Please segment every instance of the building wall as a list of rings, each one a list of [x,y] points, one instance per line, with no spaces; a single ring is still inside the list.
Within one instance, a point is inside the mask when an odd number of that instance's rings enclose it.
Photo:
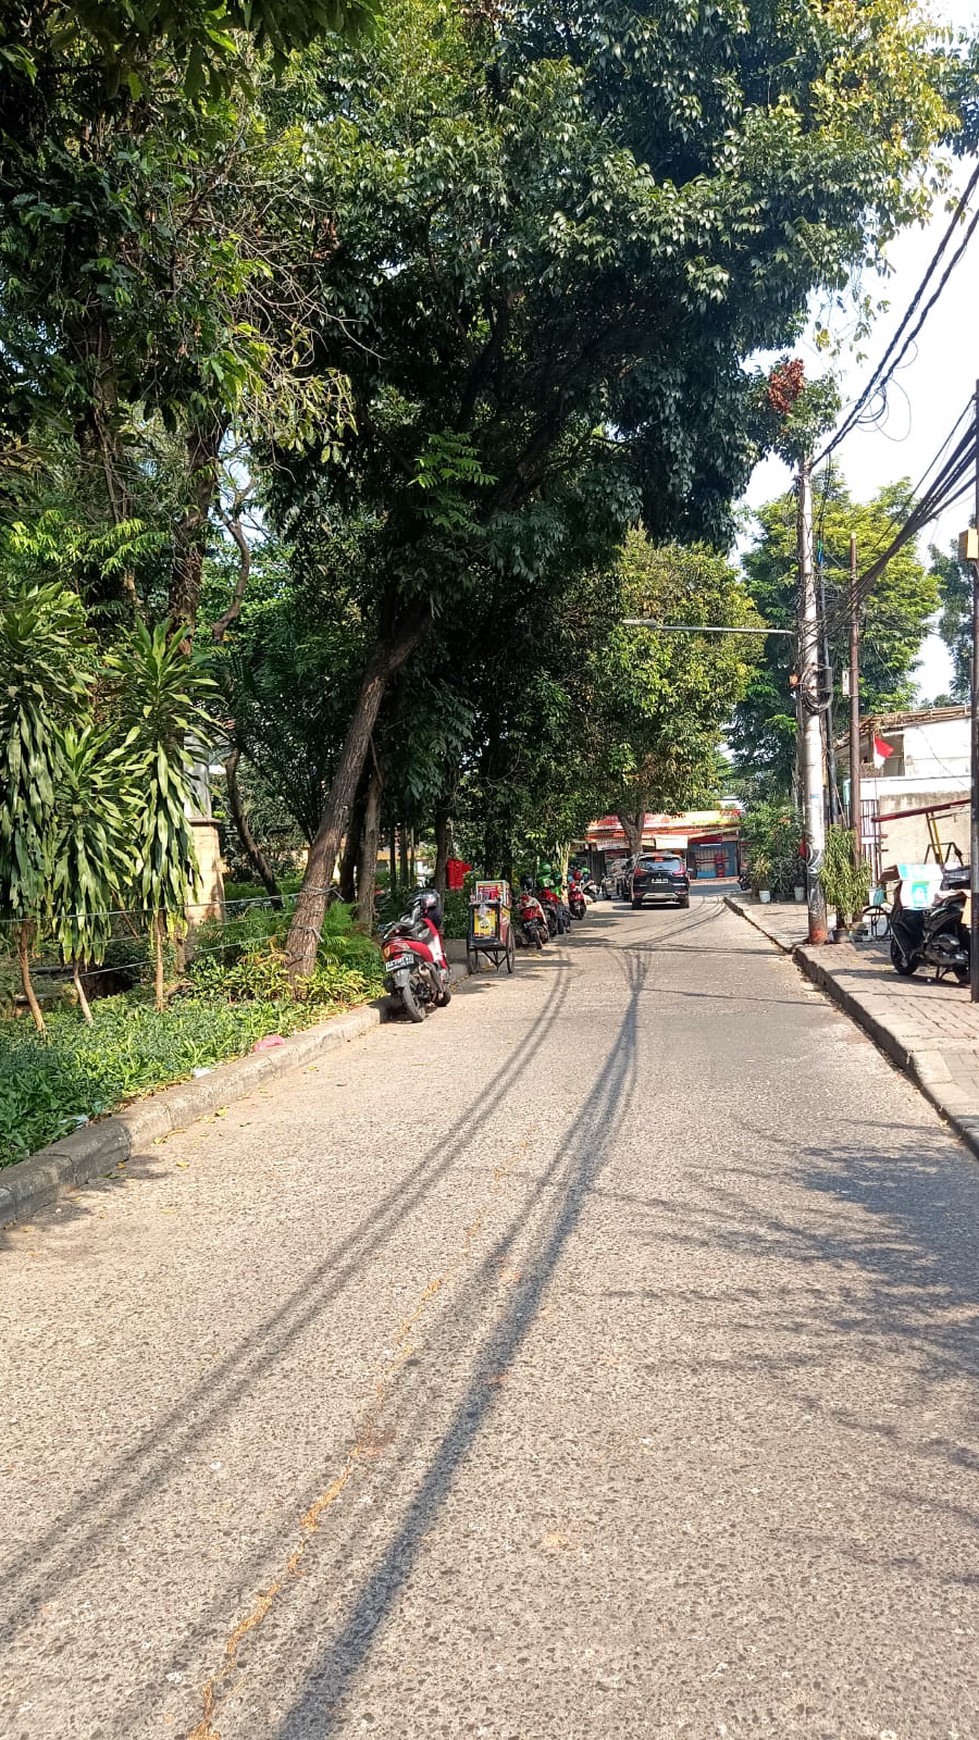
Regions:
[[[903,732],[904,748],[904,776],[922,781],[936,778],[961,777],[968,781],[970,764],[969,743],[969,721],[965,719],[953,719],[906,727]]]
[[[925,861],[929,845],[927,818],[920,814],[881,823],[881,862],[884,869],[897,863],[920,863]],[[874,781],[880,809],[884,814],[919,809],[927,805],[948,802],[949,797],[966,795],[960,787],[953,792],[920,784],[911,789],[895,792],[888,790],[886,780]],[[943,845],[953,843],[959,848],[964,862],[968,862],[970,823],[970,811],[967,805],[937,817],[938,832]],[[865,787],[865,796],[872,795]]]

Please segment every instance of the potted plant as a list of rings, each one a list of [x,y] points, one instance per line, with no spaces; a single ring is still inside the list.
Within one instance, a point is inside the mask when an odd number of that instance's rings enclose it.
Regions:
[[[769,903],[771,899],[771,861],[767,853],[760,851],[752,855],[750,871],[752,887],[761,903]]]
[[[845,940],[851,927],[855,925],[868,902],[872,878],[871,866],[865,860],[855,861],[853,832],[841,826],[835,825],[828,828],[823,863],[820,874],[828,905],[836,908],[836,929],[834,935],[836,942]]]

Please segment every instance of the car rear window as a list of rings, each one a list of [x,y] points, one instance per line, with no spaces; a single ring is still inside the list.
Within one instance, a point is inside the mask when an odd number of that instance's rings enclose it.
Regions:
[[[682,872],[683,868],[681,861],[678,857],[672,856],[670,857],[644,858],[637,863],[637,868],[645,870],[653,869],[673,873]]]

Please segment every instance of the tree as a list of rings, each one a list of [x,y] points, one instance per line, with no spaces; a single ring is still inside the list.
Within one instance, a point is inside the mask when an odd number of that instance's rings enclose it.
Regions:
[[[605,772],[606,807],[619,815],[632,855],[640,850],[646,810],[677,812],[716,797],[717,751],[723,731],[750,678],[757,655],[755,639],[733,635],[667,634],[617,623],[597,658],[597,730]],[[622,615],[669,623],[700,623],[745,628],[758,620],[745,587],[727,560],[702,546],[652,546],[641,532],[633,532],[626,541],[620,566]]]
[[[353,36],[374,23],[378,12],[370,0],[136,0],[28,0],[12,0],[0,31],[0,61],[19,71],[36,70],[37,44],[49,51],[52,43],[61,65],[70,66],[80,58],[103,64],[106,94],[114,95],[123,83],[134,98],[141,93],[147,64],[165,47],[170,51],[189,95],[199,93],[205,85],[217,93],[234,80],[239,60],[251,41],[281,61],[293,50],[306,47],[320,36],[342,34]]]
[[[356,422],[332,460],[293,467],[292,498],[314,486],[326,502],[357,501],[384,516],[362,620],[373,637],[312,850],[288,948],[293,974],[311,964],[337,851],[387,686],[443,614],[466,612],[479,589],[497,583],[513,597],[530,575],[555,558],[575,566],[573,497],[590,496],[611,550],[640,508],[650,537],[727,537],[731,502],[744,485],[762,440],[755,387],[742,362],[756,350],[790,342],[816,286],[838,287],[928,201],[923,172],[929,148],[949,123],[937,85],[940,68],[911,6],[897,0],[861,4],[692,8],[653,4],[574,9],[551,3],[476,15],[428,1],[391,9],[391,32],[369,52],[330,62],[314,156],[320,192],[333,212],[339,246],[325,269],[323,299],[331,321],[319,334],[317,357],[350,378]]]
[[[331,213],[313,193],[305,159],[305,86],[298,71],[276,82],[247,39],[209,39],[224,72],[216,89],[189,94],[178,70],[181,29],[208,29],[222,8],[205,5],[89,6],[63,36],[48,28],[68,7],[16,6],[1,43],[0,123],[5,146],[0,162],[0,455],[38,486],[73,445],[78,495],[112,527],[140,518],[136,498],[154,495],[166,533],[171,566],[162,611],[193,627],[222,456],[237,433],[285,447],[346,416],[343,384],[329,368],[310,368],[311,290],[321,262],[334,248]],[[147,45],[130,80],[111,90],[104,77],[104,53],[127,32]],[[148,607],[130,570],[116,575],[116,598],[131,614]],[[310,21],[332,11],[332,0],[304,8]],[[104,40],[92,22],[106,13]],[[269,10],[251,12],[257,30]]]
[[[930,619],[939,605],[937,584],[918,557],[912,543],[896,554],[861,609],[861,708],[864,715],[908,706],[913,703],[916,659]],[[859,559],[864,565],[886,542],[911,507],[908,481],[886,486],[867,504],[853,502],[841,477],[826,470],[814,480],[816,552],[825,587],[834,696],[842,709],[842,672],[848,661],[849,538],[856,534]],[[730,738],[738,776],[756,781],[774,798],[788,796],[794,778],[796,722],[790,677],[796,656],[793,639],[772,636],[764,642],[764,654],[737,709]],[[758,511],[758,541],[742,558],[747,589],[763,620],[775,627],[795,628],[797,583],[796,498],[790,492]]]
[[[972,610],[973,576],[971,563],[960,563],[954,543],[946,555],[933,545],[928,549],[931,565],[930,576],[937,582],[941,608],[939,632],[950,653],[953,669],[950,700],[956,702],[967,702],[970,698],[972,650]]]

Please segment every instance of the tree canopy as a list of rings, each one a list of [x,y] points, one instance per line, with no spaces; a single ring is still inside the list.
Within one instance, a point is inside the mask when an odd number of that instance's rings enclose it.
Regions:
[[[171,619],[181,658],[209,638],[221,644],[220,730],[299,816],[311,853],[289,953],[294,974],[308,967],[342,836],[386,784],[385,815],[412,821],[480,796],[499,851],[518,826],[566,830],[601,791],[635,799],[702,790],[720,721],[745,676],[745,649],[616,642],[614,618],[630,588],[665,609],[691,562],[718,612],[750,608],[723,561],[737,496],[776,430],[755,355],[793,344],[815,291],[838,293],[932,197],[932,148],[954,128],[955,54],[920,22],[912,0],[721,0],[709,7],[656,0],[456,8],[444,0],[395,0],[376,18],[371,0],[110,0],[103,6],[16,0],[0,24],[0,568],[21,586],[55,584],[80,597],[101,644]],[[582,773],[572,776],[562,757],[569,735],[580,743]],[[670,744],[654,721],[671,707],[680,714]]]
[[[893,558],[861,609],[861,710],[865,714],[907,707],[915,697],[914,674],[920,647],[939,602],[937,583],[910,542]],[[826,470],[814,479],[815,527],[817,565],[826,600],[832,685],[839,719],[843,717],[842,674],[848,662],[849,539],[855,534],[861,565],[885,545],[912,505],[908,481],[885,487],[868,503],[854,502],[839,474]],[[794,640],[772,636],[764,641],[764,653],[735,712],[730,742],[738,775],[769,795],[787,796],[794,776],[796,729],[794,693],[789,680],[797,657]],[[758,511],[756,541],[743,557],[746,586],[762,620],[775,627],[794,627],[797,601],[796,498],[790,492]]]

